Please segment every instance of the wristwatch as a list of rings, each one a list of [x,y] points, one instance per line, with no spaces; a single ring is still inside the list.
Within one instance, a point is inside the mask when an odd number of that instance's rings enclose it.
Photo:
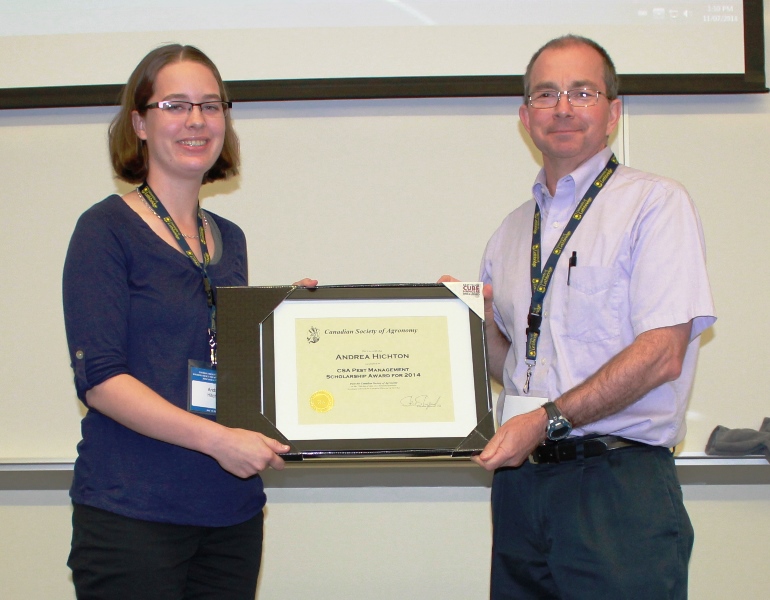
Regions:
[[[549,401],[542,405],[548,416],[548,423],[546,427],[546,435],[549,440],[554,441],[564,440],[569,435],[572,430],[572,426],[569,420],[563,416],[560,410],[553,402]]]

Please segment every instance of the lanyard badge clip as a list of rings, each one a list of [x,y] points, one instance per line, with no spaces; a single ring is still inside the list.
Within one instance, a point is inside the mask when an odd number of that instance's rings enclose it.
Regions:
[[[527,370],[525,379],[525,383],[523,389],[523,394],[528,394],[530,387],[530,382],[533,368],[535,363],[531,361],[526,361],[527,366]]]
[[[530,384],[533,369],[536,363],[537,349],[537,343],[540,332],[540,326],[542,322],[542,316],[536,312],[531,311],[528,315],[528,326],[526,330],[527,341],[526,350],[526,358],[527,369],[525,383],[523,389],[523,394],[529,394]]]
[[[208,329],[209,338],[210,356],[210,361],[212,366],[215,367],[217,366],[217,349],[216,334],[211,330],[213,329]]]

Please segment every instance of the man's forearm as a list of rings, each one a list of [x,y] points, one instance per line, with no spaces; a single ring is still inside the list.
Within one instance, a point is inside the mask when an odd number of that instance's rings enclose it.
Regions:
[[[687,348],[690,340],[691,322],[683,324],[650,330],[639,335],[633,343],[605,364],[592,376],[557,399],[555,403],[576,428],[592,423],[617,412],[632,404],[657,387],[679,377]]]

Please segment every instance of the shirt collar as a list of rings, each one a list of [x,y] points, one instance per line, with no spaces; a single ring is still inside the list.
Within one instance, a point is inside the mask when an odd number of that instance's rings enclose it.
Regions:
[[[583,163],[572,172],[557,181],[556,196],[560,196],[572,187],[571,201],[575,206],[587,191],[607,163],[612,153],[611,147],[606,147]],[[545,169],[541,169],[537,176],[532,190],[533,196],[540,206],[542,210],[546,210],[552,199],[546,184]]]

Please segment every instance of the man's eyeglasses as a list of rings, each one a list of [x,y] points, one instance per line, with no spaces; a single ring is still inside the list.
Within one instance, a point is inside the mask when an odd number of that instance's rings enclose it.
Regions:
[[[197,103],[173,100],[174,101],[160,101],[146,105],[143,109],[151,109],[155,108],[160,109],[163,114],[173,117],[186,117],[196,106],[200,108],[201,114],[206,118],[223,118],[232,106],[232,101],[212,101]]]
[[[528,97],[528,103],[532,108],[545,109],[553,108],[557,106],[562,95],[566,95],[569,103],[574,107],[589,107],[597,104],[600,95],[607,95],[600,91],[588,88],[581,88],[563,91],[549,90],[539,90]]]

